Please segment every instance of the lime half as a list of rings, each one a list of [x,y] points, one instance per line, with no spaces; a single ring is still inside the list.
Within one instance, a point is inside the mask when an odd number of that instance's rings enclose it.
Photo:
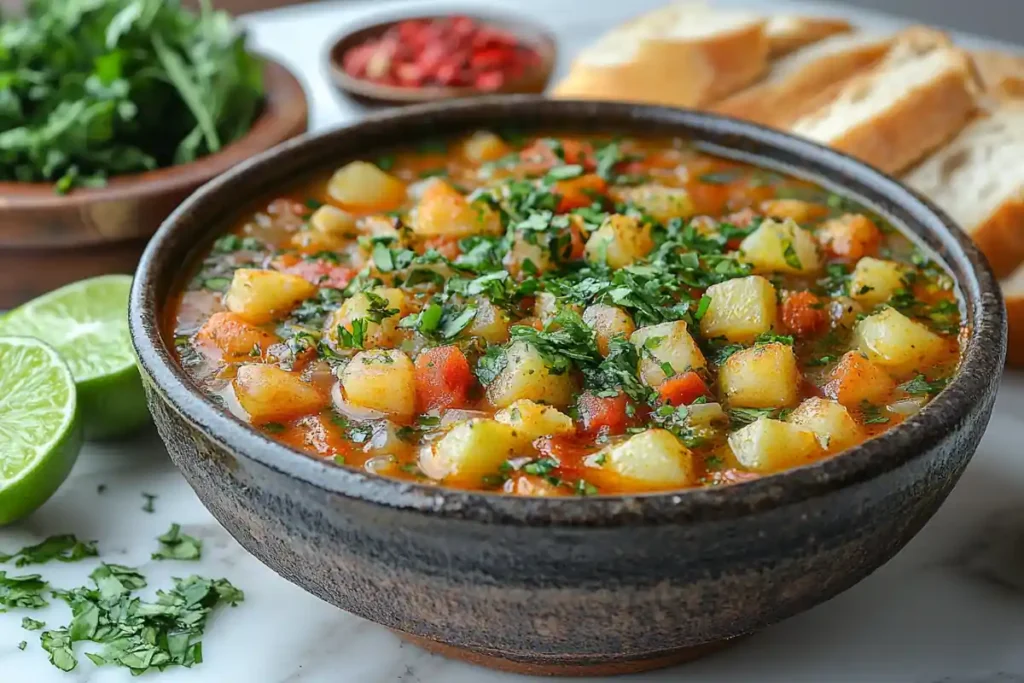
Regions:
[[[0,318],[0,335],[28,336],[43,340],[55,348],[68,365],[75,379],[86,438],[104,438],[120,436],[135,430],[148,420],[145,399],[130,340],[127,322],[127,306],[132,277],[125,275],[108,275],[73,283],[34,299]]]
[[[25,337],[0,337],[0,526],[25,516],[43,504],[58,488],[71,470],[82,444],[82,425],[77,412],[76,387],[71,370],[54,349],[37,339]]]

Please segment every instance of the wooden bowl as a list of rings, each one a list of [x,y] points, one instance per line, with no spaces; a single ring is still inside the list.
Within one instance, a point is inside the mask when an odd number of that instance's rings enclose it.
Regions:
[[[447,87],[435,86],[416,88],[384,85],[350,76],[343,68],[343,57],[348,50],[370,39],[379,37],[400,21],[439,19],[450,15],[401,16],[356,29],[337,38],[327,52],[327,70],[334,85],[340,93],[364,104],[387,105],[402,105],[433,102],[498,94],[534,94],[543,92],[551,78],[557,53],[555,36],[543,26],[524,19],[496,14],[458,13],[476,21],[492,25],[513,35],[536,50],[541,62],[517,79],[510,80],[497,90],[484,91],[471,87]]]
[[[300,82],[279,63],[266,60],[265,75],[266,98],[263,110],[247,135],[217,152],[192,163],[112,178],[104,188],[78,188],[65,195],[56,194],[52,183],[0,182],[0,272],[5,273],[0,285],[0,309],[12,307],[39,294],[78,279],[111,272],[132,273],[149,238],[173,210],[195,190],[209,180],[254,155],[307,130],[309,109]]]
[[[990,417],[1006,351],[1006,319],[997,281],[977,246],[934,206],[885,175],[834,150],[753,124],[688,110],[608,102],[557,101],[522,95],[413,107],[371,116],[354,125],[284,144],[214,179],[175,211],[152,241],[140,265],[130,298],[129,325],[154,421],[170,455],[205,505],[243,546],[278,573],[332,604],[400,632],[403,637],[431,650],[490,666],[534,674],[601,675],[654,668],[698,657],[820,603],[860,581],[899,551],[938,509],[975,451]],[[509,125],[534,131],[597,131],[687,137],[708,151],[804,178],[870,206],[933,252],[956,280],[965,322],[962,365],[948,386],[917,414],[885,433],[830,459],[732,486],[618,496],[528,498],[423,485],[335,466],[279,443],[223,410],[200,391],[175,360],[172,341],[159,329],[184,264],[194,262],[252,200],[307,173],[429,138]]]

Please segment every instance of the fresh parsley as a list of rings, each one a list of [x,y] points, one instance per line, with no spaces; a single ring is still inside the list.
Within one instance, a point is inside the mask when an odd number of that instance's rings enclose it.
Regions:
[[[25,547],[11,554],[0,553],[0,563],[7,562],[13,559],[17,567],[35,564],[44,564],[53,560],[64,562],[75,562],[85,558],[97,556],[98,552],[94,541],[81,541],[71,534],[64,534],[49,537],[40,543],[35,545]]]
[[[202,543],[199,539],[180,533],[180,524],[171,524],[171,528],[157,539],[160,545],[160,549],[152,555],[152,559],[161,560],[198,560],[201,556]]]

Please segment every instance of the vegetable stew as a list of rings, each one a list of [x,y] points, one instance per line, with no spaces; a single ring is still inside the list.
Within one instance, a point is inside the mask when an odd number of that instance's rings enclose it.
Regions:
[[[954,283],[947,273],[886,222],[838,195],[771,171],[709,156],[683,140],[615,137],[536,137],[482,132],[354,162],[250,208],[231,232],[215,241],[172,304],[166,326],[185,370],[212,399],[272,438],[340,466],[454,487],[535,496],[615,494],[729,484],[822,460],[901,423],[938,393],[958,367],[961,324]]]

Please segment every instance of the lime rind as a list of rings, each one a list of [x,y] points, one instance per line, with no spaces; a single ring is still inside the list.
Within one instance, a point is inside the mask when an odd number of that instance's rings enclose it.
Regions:
[[[109,375],[133,367],[135,363],[127,323],[126,314],[131,277],[127,275],[107,275],[70,284],[39,297],[16,309],[0,319],[0,334],[36,337],[45,340],[58,351],[68,364],[77,382],[86,382],[94,378]]]

